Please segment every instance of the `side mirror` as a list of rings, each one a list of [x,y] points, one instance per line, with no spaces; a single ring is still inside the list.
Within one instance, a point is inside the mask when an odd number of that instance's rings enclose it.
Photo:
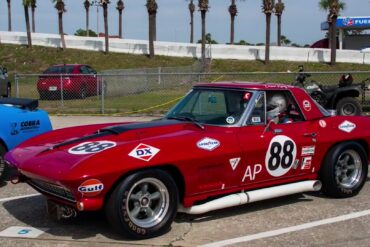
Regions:
[[[271,119],[270,119],[268,123],[264,129],[263,133],[261,134],[261,138],[263,138],[265,133],[269,131],[272,124],[278,124],[279,120],[279,115],[276,116]]]

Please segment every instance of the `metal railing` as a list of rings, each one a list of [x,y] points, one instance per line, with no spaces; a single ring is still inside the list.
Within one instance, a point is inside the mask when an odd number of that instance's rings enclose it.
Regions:
[[[297,73],[284,72],[278,73],[255,73],[227,72],[221,73],[181,72],[168,72],[164,69],[156,69],[142,72],[118,71],[108,71],[104,73],[95,75],[78,75],[62,74],[56,75],[34,74],[16,74],[11,94],[23,98],[31,98],[40,99],[40,108],[45,109],[50,113],[73,114],[113,114],[121,115],[140,114],[161,114],[165,112],[171,107],[196,84],[200,82],[234,81],[265,82],[292,84],[295,80]],[[344,72],[309,72],[311,76],[308,81],[314,80],[323,85],[337,85],[340,77]],[[370,72],[351,71],[355,85],[370,77]],[[363,95],[367,104],[370,97],[367,93]]]

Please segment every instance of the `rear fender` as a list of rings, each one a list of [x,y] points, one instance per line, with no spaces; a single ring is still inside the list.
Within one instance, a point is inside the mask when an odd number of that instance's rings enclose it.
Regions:
[[[348,89],[346,89],[342,88],[344,89],[339,89],[333,96],[330,102],[330,107],[334,109],[339,100],[345,97],[351,97],[355,98],[359,97],[361,93],[360,89],[356,88]]]

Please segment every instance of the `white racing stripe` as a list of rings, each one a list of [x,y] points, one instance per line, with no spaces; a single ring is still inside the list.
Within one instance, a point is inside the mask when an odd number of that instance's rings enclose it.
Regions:
[[[10,197],[6,198],[2,198],[1,197],[0,202],[4,202],[13,200],[25,198],[37,196],[42,195],[38,193],[35,194],[32,194],[20,196]]]
[[[251,235],[230,239],[225,240],[211,243],[199,246],[204,247],[217,247],[230,245],[235,244],[242,243],[255,240],[271,237],[302,230],[313,228],[319,226],[330,224],[334,223],[353,219],[365,216],[370,215],[370,209],[362,211],[325,219],[308,223],[303,224],[270,231],[263,232]]]

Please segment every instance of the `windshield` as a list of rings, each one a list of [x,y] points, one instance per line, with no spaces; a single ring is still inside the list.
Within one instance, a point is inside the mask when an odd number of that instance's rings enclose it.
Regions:
[[[168,118],[188,118],[203,124],[224,125],[232,125],[237,123],[240,119],[252,96],[252,92],[234,90],[218,89],[194,89],[165,116]]]

